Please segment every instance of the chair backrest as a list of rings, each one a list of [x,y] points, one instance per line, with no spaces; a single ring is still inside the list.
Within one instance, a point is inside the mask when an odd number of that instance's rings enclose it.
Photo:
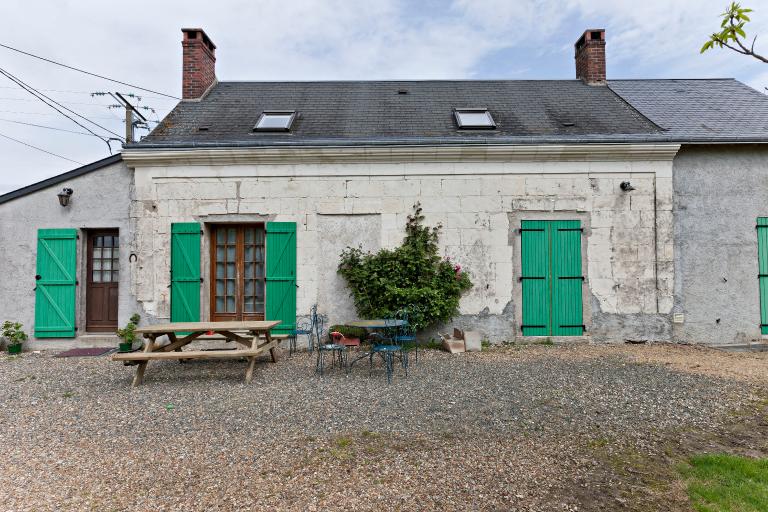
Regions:
[[[322,343],[325,325],[325,320],[323,316],[315,314],[315,320],[314,325],[316,336],[318,341]]]
[[[337,331],[333,331],[329,333],[329,335],[334,344],[340,344],[343,338],[343,334]]]
[[[379,332],[373,332],[368,336],[368,340],[371,344],[374,347],[378,345],[389,345],[393,343],[391,339],[388,338],[383,334]]]
[[[415,336],[415,329],[411,321],[412,315],[411,313],[417,310],[417,306],[409,306],[406,308],[401,309],[396,313],[395,318],[396,318],[404,323],[398,325],[397,330],[398,336]]]

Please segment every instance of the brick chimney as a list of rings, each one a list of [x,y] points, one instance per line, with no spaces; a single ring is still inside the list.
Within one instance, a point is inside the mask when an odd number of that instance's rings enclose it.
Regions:
[[[204,31],[200,28],[182,28],[183,36],[182,46],[183,54],[182,99],[189,100],[201,98],[204,94],[216,80],[215,71],[215,51],[216,47]]]
[[[584,32],[575,45],[576,78],[581,80],[590,85],[601,85],[605,84],[606,78],[605,33],[605,29],[589,29]]]

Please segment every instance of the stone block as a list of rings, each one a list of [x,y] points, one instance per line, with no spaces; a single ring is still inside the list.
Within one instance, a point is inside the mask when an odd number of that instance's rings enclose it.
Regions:
[[[464,339],[465,351],[468,352],[478,352],[482,350],[482,336],[480,332],[476,331],[465,331],[463,339]]]
[[[447,334],[440,334],[442,341],[442,345],[444,349],[452,354],[461,353],[465,352],[465,348],[464,341],[460,339],[456,339],[451,336]]]
[[[457,197],[472,196],[480,196],[482,193],[480,180],[474,179],[466,179],[446,178],[442,180],[442,190],[443,196],[448,197],[453,196]]]

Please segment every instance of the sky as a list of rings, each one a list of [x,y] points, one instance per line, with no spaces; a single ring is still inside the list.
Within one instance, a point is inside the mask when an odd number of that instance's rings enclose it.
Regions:
[[[129,3],[104,0],[3,0],[0,9],[0,43],[118,80],[174,96],[181,96],[181,27],[203,27],[216,46],[218,80],[447,79],[574,79],[573,44],[587,28],[606,28],[607,79],[734,77],[763,92],[768,85],[768,65],[723,49],[698,54],[708,35],[716,30],[727,0],[289,0],[216,1],[134,0]],[[0,194],[67,171],[109,155],[109,145],[30,95],[0,74]],[[174,106],[177,100],[82,74],[0,48],[0,67],[100,127],[67,113],[104,138],[124,134],[123,111],[109,107],[115,100],[91,93],[118,92],[136,95],[137,104],[154,110],[142,110],[151,121],[158,121]],[[743,0],[743,4],[755,9],[747,34],[762,35],[754,48],[768,55],[768,0]],[[120,143],[112,141],[111,151],[120,152]]]

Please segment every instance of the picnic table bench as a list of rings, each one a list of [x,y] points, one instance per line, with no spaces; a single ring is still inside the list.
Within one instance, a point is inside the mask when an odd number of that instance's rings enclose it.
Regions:
[[[278,321],[237,321],[233,322],[187,322],[160,324],[142,327],[134,331],[146,339],[143,351],[134,353],[118,353],[111,358],[115,361],[133,361],[139,363],[133,383],[134,388],[143,382],[144,372],[149,361],[176,359],[180,360],[203,359],[248,358],[248,365],[245,378],[246,384],[252,381],[256,357],[269,350],[273,362],[277,362],[277,338],[285,336],[273,336],[270,331],[281,322]],[[237,350],[226,349],[210,350],[183,351],[182,347],[198,339],[202,341],[215,340],[235,341],[246,348]],[[166,335],[171,343],[163,345],[156,344],[156,339]]]

